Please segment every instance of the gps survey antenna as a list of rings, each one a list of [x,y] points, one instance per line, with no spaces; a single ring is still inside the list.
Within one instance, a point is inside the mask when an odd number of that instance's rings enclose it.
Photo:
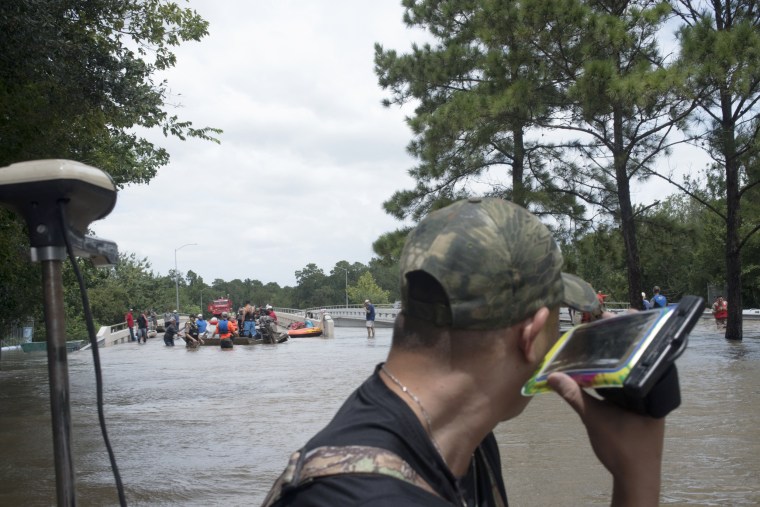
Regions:
[[[71,421],[62,276],[62,262],[67,258],[67,247],[76,256],[92,258],[96,265],[116,264],[118,257],[116,243],[86,235],[89,224],[108,215],[115,206],[117,193],[113,180],[101,170],[70,160],[40,160],[13,164],[0,169],[0,205],[8,208],[23,217],[27,224],[31,249],[31,261],[42,263],[42,272],[53,439],[56,473],[56,486],[58,506],[76,505],[75,477],[70,442]]]

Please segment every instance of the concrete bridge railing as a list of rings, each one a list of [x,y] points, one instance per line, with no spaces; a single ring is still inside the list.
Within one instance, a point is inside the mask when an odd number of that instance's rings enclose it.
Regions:
[[[102,326],[96,334],[97,342],[99,347],[106,347],[129,342],[130,340],[130,332],[125,321],[120,323],[108,326]],[[187,316],[185,315],[180,315],[180,329],[182,329]],[[157,326],[164,327],[164,319],[160,317],[157,321]],[[80,350],[85,350],[91,347],[89,343]],[[137,332],[135,328],[134,332]]]
[[[102,326],[97,333],[96,338],[99,347],[105,347],[128,342],[130,341],[130,333],[125,321],[114,325],[106,326]],[[90,347],[89,344],[82,348],[86,349]]]

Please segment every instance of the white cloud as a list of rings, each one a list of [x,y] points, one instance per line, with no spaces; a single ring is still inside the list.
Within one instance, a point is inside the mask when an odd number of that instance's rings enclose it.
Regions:
[[[192,269],[210,283],[215,279],[248,278],[294,286],[294,272],[313,262],[328,272],[338,260],[367,263],[373,255],[371,244],[379,235],[402,226],[382,211],[382,203],[396,190],[413,186],[405,171],[415,163],[404,151],[410,135],[401,110],[384,108],[379,104],[386,93],[379,88],[373,68],[374,42],[405,51],[416,34],[403,26],[401,3],[368,1],[268,2],[193,0],[189,5],[210,22],[210,35],[200,43],[187,43],[177,49],[178,65],[160,77],[168,79],[170,90],[169,103],[176,106],[176,114],[198,126],[211,126],[224,129],[220,145],[194,140],[182,142],[151,131],[147,137],[170,152],[171,160],[148,185],[131,185],[120,192],[116,209],[105,219],[92,225],[98,235],[118,242],[120,250],[148,258],[156,272],[165,274],[174,267],[175,247],[195,242],[177,252],[177,266],[182,273]]]

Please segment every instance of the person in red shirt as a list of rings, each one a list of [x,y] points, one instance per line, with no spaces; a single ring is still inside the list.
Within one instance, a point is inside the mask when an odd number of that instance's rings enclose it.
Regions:
[[[134,341],[136,340],[134,332],[134,318],[132,313],[133,309],[130,308],[128,312],[126,313],[125,317],[126,323],[130,333],[130,341]]]
[[[727,301],[723,297],[719,295],[716,299],[712,306],[712,312],[716,322],[716,325],[718,329],[726,327],[727,315]]]
[[[604,307],[605,299],[609,296],[607,295],[602,293],[602,291],[597,291],[597,295],[596,296],[599,303],[602,309],[604,309]]]

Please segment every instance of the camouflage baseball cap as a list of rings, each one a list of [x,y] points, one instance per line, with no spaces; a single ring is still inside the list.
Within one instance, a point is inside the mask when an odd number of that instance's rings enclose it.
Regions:
[[[535,216],[516,204],[498,198],[470,198],[430,213],[408,235],[400,259],[402,308],[408,315],[459,329],[490,329],[512,325],[528,317],[544,306],[551,308],[561,303],[581,311],[599,312],[599,303],[592,287],[579,277],[562,272],[563,258],[560,250],[547,227]],[[442,312],[441,304],[425,301],[425,297],[410,296],[408,274],[423,271],[440,283],[449,300]]]

